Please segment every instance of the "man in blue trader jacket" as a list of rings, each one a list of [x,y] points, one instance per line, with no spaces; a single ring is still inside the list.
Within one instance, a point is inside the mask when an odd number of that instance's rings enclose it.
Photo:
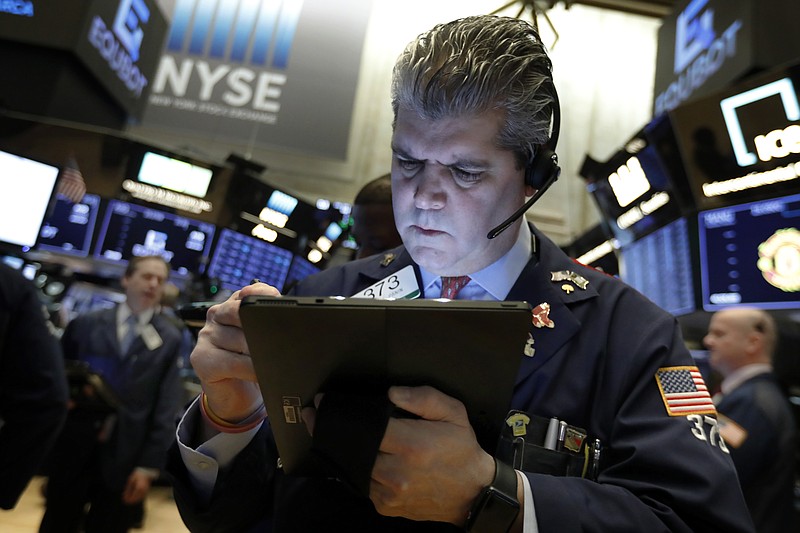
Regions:
[[[462,403],[431,387],[390,387],[388,400],[415,417],[389,418],[363,495],[336,479],[292,477],[283,473],[238,317],[239,299],[251,294],[278,294],[276,289],[259,283],[240,290],[226,302],[211,308],[191,360],[205,391],[181,422],[169,469],[175,477],[176,501],[191,531],[393,531],[686,532],[713,531],[738,532],[753,531],[729,454],[718,434],[713,404],[682,340],[675,319],[619,281],[573,262],[533,226],[521,223],[520,216],[559,175],[554,149],[559,127],[558,101],[552,81],[550,61],[533,26],[517,19],[479,16],[439,25],[412,42],[396,62],[392,91],[394,114],[392,180],[395,220],[405,245],[383,254],[330,269],[299,283],[296,295],[353,295],[377,290],[376,282],[392,279],[398,297],[420,291],[421,297],[528,301],[533,308],[529,340],[523,349],[508,422],[526,442],[503,436],[494,457],[479,446]],[[552,450],[541,441],[542,420],[562,420],[567,450]],[[308,430],[322,426],[328,394],[317,411],[307,410]],[[460,293],[449,292],[450,280],[459,277]],[[584,468],[569,466],[577,456]]]

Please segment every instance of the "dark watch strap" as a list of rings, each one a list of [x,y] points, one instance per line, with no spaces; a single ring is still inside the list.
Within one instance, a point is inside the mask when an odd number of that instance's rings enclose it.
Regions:
[[[520,504],[517,498],[517,475],[513,468],[495,458],[495,475],[491,485],[483,489],[481,493],[476,500],[468,516],[465,529],[471,533],[504,533],[508,531],[516,519],[520,508]]]

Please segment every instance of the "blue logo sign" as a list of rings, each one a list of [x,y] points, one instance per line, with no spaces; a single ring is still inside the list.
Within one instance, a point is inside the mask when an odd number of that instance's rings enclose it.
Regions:
[[[32,2],[23,0],[11,1],[5,0],[0,2],[0,13],[7,13],[12,15],[32,17],[34,16],[34,6]]]
[[[287,68],[289,55],[304,0],[178,0],[167,45],[167,51],[209,57],[223,61],[260,65],[283,70]]]
[[[141,25],[148,23],[150,12],[143,0],[123,0],[120,4],[112,28],[120,43],[124,46],[133,62],[138,61],[142,41],[144,36],[144,32]]]
[[[693,0],[677,18],[674,70],[674,74],[679,74],[701,53],[710,47],[716,37],[713,25],[714,21],[714,12],[711,8],[703,10],[708,4],[708,0]]]

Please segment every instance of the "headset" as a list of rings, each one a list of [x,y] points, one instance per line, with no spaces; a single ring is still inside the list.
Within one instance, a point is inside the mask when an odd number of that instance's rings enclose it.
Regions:
[[[553,100],[552,105],[552,126],[550,138],[538,149],[525,171],[525,184],[537,190],[529,200],[508,218],[490,231],[487,235],[487,239],[493,239],[505,230],[526,212],[560,176],[561,170],[558,164],[558,157],[555,151],[560,131],[560,105],[557,93],[554,85],[552,85]]]

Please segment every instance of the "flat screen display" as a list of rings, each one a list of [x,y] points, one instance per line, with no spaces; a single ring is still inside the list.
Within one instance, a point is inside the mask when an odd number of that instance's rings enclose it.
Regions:
[[[678,140],[692,191],[699,210],[708,210],[758,200],[800,193],[800,65],[794,66],[751,77],[711,96],[681,106],[669,113]]]
[[[238,232],[224,227],[220,232],[211,260],[208,271],[209,276],[219,279],[222,287],[229,290],[237,290],[251,283],[254,277],[281,290],[285,284],[292,258],[291,252],[258,238],[242,234]]]
[[[698,222],[703,306],[708,312],[740,304],[770,309],[800,308],[800,194],[748,203],[699,213]]]
[[[24,248],[32,248],[36,242],[51,199],[59,172],[58,167],[0,150],[0,242],[6,243]]]
[[[110,200],[106,208],[104,217],[100,225],[97,242],[93,256],[98,259],[126,263],[133,256],[160,255],[170,263],[173,273],[184,278],[190,274],[197,275],[204,271],[216,227],[209,223],[195,220],[152,208],[118,200]]]
[[[203,166],[194,164],[184,160],[152,152],[145,152],[137,176],[138,181],[184,194],[204,199],[208,191],[213,175],[213,169]]]
[[[284,291],[305,278],[310,275],[320,272],[320,267],[311,262],[301,255],[295,254],[291,262],[284,288]]]
[[[123,292],[107,287],[83,281],[77,281],[70,284],[61,301],[62,306],[67,315],[67,322],[78,316],[96,309],[105,309],[114,307],[115,305],[126,301],[126,296]]]
[[[53,251],[80,257],[86,257],[89,253],[97,216],[100,205],[100,196],[86,193],[80,203],[74,203],[58,195],[50,214],[43,223],[40,233],[37,248],[41,250]]]
[[[680,168],[669,165],[662,154],[663,150],[671,144],[664,141],[671,131],[663,126],[664,119],[656,119],[627,142],[625,146],[592,173],[587,184],[587,189],[596,202],[610,233],[623,246],[675,220],[692,207],[686,203],[686,198],[675,185],[683,177],[672,177]]]
[[[620,275],[621,279],[636,289],[663,309],[677,316],[696,311],[697,306],[691,245],[687,220],[681,218],[622,248],[621,254]]]

